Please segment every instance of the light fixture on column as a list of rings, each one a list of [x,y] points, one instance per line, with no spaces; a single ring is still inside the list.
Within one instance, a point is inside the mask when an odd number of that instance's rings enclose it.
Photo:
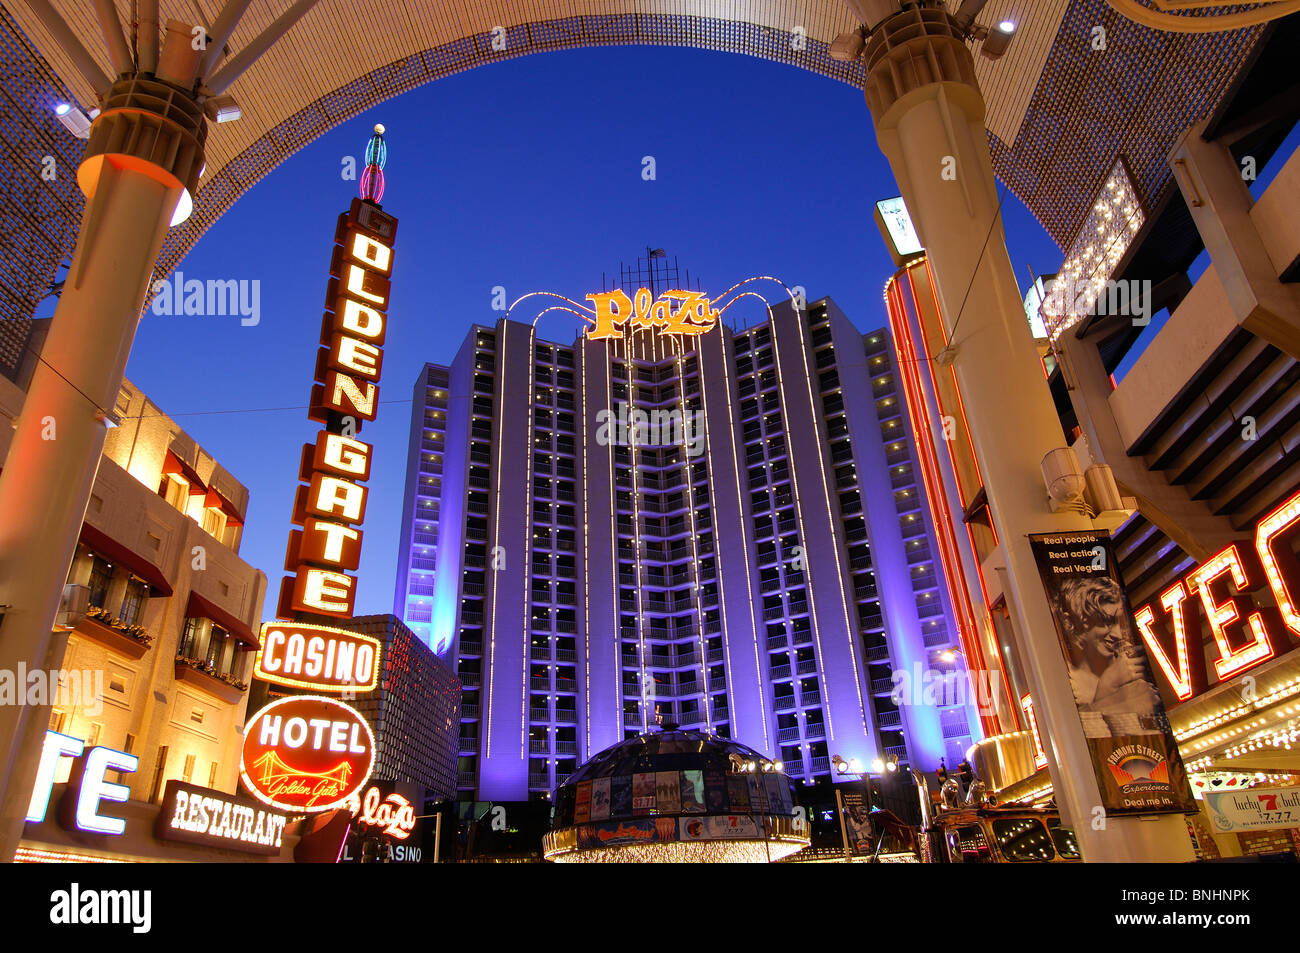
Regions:
[[[60,102],[54,108],[54,114],[61,124],[75,137],[83,140],[89,137],[91,122],[90,118],[75,105],[67,102]]]

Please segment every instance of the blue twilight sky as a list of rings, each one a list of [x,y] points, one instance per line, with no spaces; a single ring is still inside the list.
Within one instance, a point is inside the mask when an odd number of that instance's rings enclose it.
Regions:
[[[800,70],[737,55],[661,48],[619,48],[544,54],[496,64],[443,80],[390,101],[320,138],[255,186],[207,233],[179,267],[187,278],[260,280],[260,323],[242,327],[238,317],[145,317],[129,362],[128,376],[251,491],[242,556],[270,577],[265,617],[274,615],[301,443],[313,441],[319,428],[305,417],[336,217],[356,192],[356,182],[341,180],[344,156],[360,156],[374,122],[388,126],[389,160],[384,208],[399,218],[379,418],[361,433],[375,447],[356,613],[392,610],[412,383],[425,362],[449,363],[472,323],[493,324],[492,288],[504,285],[509,301],[530,290],[553,290],[579,299],[650,246],[664,248],[715,294],[748,276],[770,274],[806,288],[810,300],[831,295],[863,331],[886,324],[880,292],[893,269],[872,219],[874,201],[898,193],[875,138],[861,91]],[[1013,196],[1004,205],[1010,251],[1022,287],[1030,274],[1056,271],[1062,253]],[[571,342],[575,324],[554,313],[539,324],[540,336]],[[642,157],[656,158],[657,179],[642,180]]]

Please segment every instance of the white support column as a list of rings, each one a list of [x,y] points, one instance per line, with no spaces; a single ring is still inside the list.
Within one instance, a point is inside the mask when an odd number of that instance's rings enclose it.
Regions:
[[[203,157],[204,120],[197,103],[171,86],[128,78],[114,85],[93,127],[77,180],[87,199],[71,267],[24,404],[0,480],[0,604],[11,605],[0,625],[0,669],[61,667],[63,646],[52,641],[51,631],[100,460],[109,415],[116,402],[150,278],[167,229],[183,188],[195,189]],[[10,860],[20,839],[51,706],[47,704],[0,706],[0,859]]]
[[[890,163],[932,264],[974,443],[1006,561],[1022,656],[1029,667],[1036,711],[1048,741],[1049,767],[1062,817],[1074,827],[1086,861],[1190,861],[1194,857],[1181,816],[1107,817],[1103,830],[1093,825],[1102,800],[1049,605],[1027,536],[1032,533],[1092,531],[1092,522],[1079,514],[1051,512],[1039,464],[1045,453],[1066,443],[1023,312],[998,213],[998,195],[984,130],[985,105],[975,78],[972,59],[953,20],[943,10],[927,9],[902,12],[874,32],[867,45],[868,96],[881,148]]]

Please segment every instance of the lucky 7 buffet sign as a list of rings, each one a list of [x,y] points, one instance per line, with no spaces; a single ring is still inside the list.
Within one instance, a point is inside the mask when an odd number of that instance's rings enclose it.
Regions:
[[[1136,609],[1134,617],[1150,655],[1181,701],[1191,698],[1208,688],[1209,678],[1202,648],[1205,624],[1215,644],[1211,663],[1218,682],[1225,682],[1290,649],[1292,640],[1300,640],[1300,565],[1294,553],[1300,541],[1300,490],[1259,521],[1253,538],[1231,544],[1181,578],[1152,601]],[[1254,593],[1270,593],[1276,607],[1257,604]]]

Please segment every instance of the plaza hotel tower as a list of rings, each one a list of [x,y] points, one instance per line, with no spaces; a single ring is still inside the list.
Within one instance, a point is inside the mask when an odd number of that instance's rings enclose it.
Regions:
[[[654,331],[563,344],[537,338],[535,325],[504,317],[493,327],[473,326],[449,366],[427,364],[416,379],[394,613],[455,668],[463,684],[459,734],[458,786],[460,799],[523,801],[550,791],[588,757],[657,723],[674,723],[736,738],[779,760],[797,782],[832,775],[834,756],[866,766],[885,758],[923,770],[958,762],[981,729],[969,693],[939,694],[937,704],[895,704],[895,673],[960,669],[959,643],[931,535],[887,331],[862,334],[829,298],[798,308],[791,299],[761,311],[766,319],[738,331],[722,323],[694,337]]]

